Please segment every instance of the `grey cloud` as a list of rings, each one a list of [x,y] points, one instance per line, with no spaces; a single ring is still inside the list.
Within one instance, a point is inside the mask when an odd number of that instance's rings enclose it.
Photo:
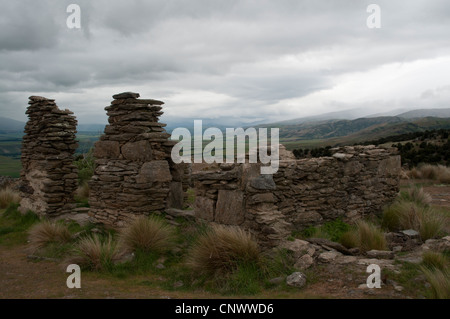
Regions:
[[[0,103],[0,114],[15,114],[9,109],[17,101],[18,93],[23,92],[25,105],[28,92],[58,93],[65,102],[64,94],[71,94],[79,113],[89,117],[92,107],[88,106],[95,88],[112,87],[116,88],[148,87],[150,93],[162,95],[150,97],[162,99],[189,90],[211,92],[241,102],[245,109],[228,102],[201,111],[201,115],[218,116],[221,108],[227,113],[268,116],[291,116],[290,110],[273,110],[270,106],[286,99],[299,98],[315,92],[332,88],[335,78],[344,74],[369,71],[390,63],[405,63],[421,59],[429,59],[450,54],[450,44],[448,40],[450,5],[444,0],[396,2],[384,0],[376,1],[382,7],[382,29],[370,31],[366,25],[368,0],[321,1],[305,0],[258,1],[242,0],[227,1],[211,0],[186,1],[164,0],[142,1],[80,0],[1,1],[2,9],[0,13],[0,92],[11,99]],[[71,3],[79,4],[82,11],[82,30],[68,30],[65,24],[67,16],[66,6]],[[277,65],[276,61],[285,56],[302,56],[305,63],[291,68]],[[308,61],[308,55],[320,61],[313,68]],[[330,104],[330,108],[345,108],[339,104]],[[188,113],[196,114],[195,106],[191,106]],[[18,118],[23,110],[16,107]],[[89,89],[89,97],[81,95]],[[199,98],[197,104],[205,103]],[[101,109],[96,115],[105,113]]]

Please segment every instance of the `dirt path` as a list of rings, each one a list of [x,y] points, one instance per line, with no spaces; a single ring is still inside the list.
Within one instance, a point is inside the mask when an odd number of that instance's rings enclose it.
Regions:
[[[95,298],[100,299],[127,298],[140,299],[154,299],[181,298],[196,299],[200,298],[211,299],[225,298],[224,296],[216,295],[202,291],[195,292],[177,291],[168,291],[160,288],[148,287],[145,283],[164,280],[157,277],[135,277],[124,279],[120,279],[110,276],[106,277],[95,273],[82,273],[82,289],[69,289],[66,285],[66,280],[69,275],[61,265],[52,261],[43,261],[35,262],[28,259],[26,250],[24,246],[9,248],[0,245],[0,299],[14,299],[18,298],[31,299],[51,298],[62,299],[74,299],[78,298],[87,299]],[[362,290],[357,287],[364,282],[365,274],[360,266],[352,270],[353,275],[349,275],[350,269],[347,264],[344,271],[333,266],[321,269],[320,278],[302,290],[280,291],[267,290],[256,296],[241,296],[244,298],[292,298],[296,299],[309,298],[403,298],[406,296],[394,294],[391,287],[386,286],[378,290]],[[242,298],[239,295],[232,298]],[[347,275],[343,275],[346,271]]]
[[[30,261],[27,257],[27,253],[24,247],[7,248],[0,245],[0,299],[11,298],[23,298],[27,299],[44,298],[147,298],[155,299],[166,298],[214,298],[218,297],[207,293],[194,294],[181,292],[166,291],[142,285],[145,280],[156,280],[153,278],[133,278],[136,284],[133,284],[126,280],[122,280],[113,278],[102,278],[101,275],[92,273],[82,273],[82,289],[69,289],[66,285],[66,280],[69,275],[61,265],[52,261],[42,261],[36,262]]]

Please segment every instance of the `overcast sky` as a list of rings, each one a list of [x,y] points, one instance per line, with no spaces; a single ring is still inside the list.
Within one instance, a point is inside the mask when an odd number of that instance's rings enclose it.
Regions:
[[[165,122],[177,117],[208,118],[236,117],[241,120],[261,119],[275,121],[350,109],[359,108],[372,114],[400,108],[450,108],[450,2],[446,0],[371,1],[357,0],[324,1],[288,0],[168,0],[128,1],[98,0],[88,1],[0,0],[0,116],[26,121],[25,111],[29,95],[40,95],[55,99],[60,108],[73,110],[81,123],[106,123],[104,107],[110,104],[113,94],[125,91],[139,92],[143,98],[164,100]],[[69,29],[66,24],[67,16],[66,8],[73,2],[81,7],[81,29]],[[368,29],[366,22],[370,14],[365,11],[372,2],[381,7],[381,29]]]

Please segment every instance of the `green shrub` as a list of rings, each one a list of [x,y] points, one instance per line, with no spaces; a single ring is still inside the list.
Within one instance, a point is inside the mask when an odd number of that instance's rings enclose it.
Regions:
[[[338,219],[324,223],[322,226],[316,227],[309,227],[305,229],[300,233],[302,238],[323,238],[331,240],[337,242],[341,239],[339,238],[350,229],[349,225],[338,218]]]
[[[95,167],[95,159],[93,155],[93,149],[90,149],[88,153],[81,155],[74,163],[78,170],[78,179],[79,185],[82,185],[90,180],[94,173]]]

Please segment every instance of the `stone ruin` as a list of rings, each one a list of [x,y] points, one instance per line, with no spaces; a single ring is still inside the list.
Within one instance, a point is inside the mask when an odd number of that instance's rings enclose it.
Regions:
[[[73,163],[73,155],[78,145],[75,139],[77,121],[69,110],[60,110],[53,100],[31,95],[27,112],[29,119],[25,127],[25,133],[22,144],[22,165],[20,190],[23,194],[19,209],[24,213],[31,210],[41,216],[54,217],[70,212],[75,208],[74,195],[78,184],[77,180],[78,176],[76,168]]]
[[[286,238],[295,230],[301,230],[308,226],[315,226],[341,217],[344,221],[351,222],[370,214],[379,213],[384,205],[396,197],[399,190],[399,176],[401,169],[400,156],[393,155],[394,149],[377,148],[373,146],[337,147],[332,157],[297,159],[281,146],[279,168],[275,175],[261,175],[259,164],[221,164],[216,170],[194,172],[192,176],[196,193],[195,210],[197,217],[206,221],[229,225],[237,225],[249,230],[255,234],[262,245],[271,247]]]
[[[240,226],[254,233],[262,246],[272,247],[288,237],[292,232],[339,218],[350,223],[367,215],[379,213],[384,205],[392,201],[398,195],[401,161],[395,150],[366,146],[343,147],[332,149],[334,153],[331,157],[297,159],[281,146],[278,172],[273,175],[261,175],[261,164],[221,164],[191,173],[189,164],[174,164],[171,159],[171,151],[176,142],[169,140],[170,135],[163,129],[166,125],[159,122],[164,102],[148,99],[139,99],[139,93],[126,92],[114,96],[110,106],[106,107],[109,122],[94,149],[96,164],[94,175],[90,181],[89,214],[93,221],[119,228],[137,216],[171,211],[181,215],[188,187],[193,184],[195,191],[195,218],[221,224]],[[32,210],[47,217],[55,217],[74,211],[73,195],[77,185],[77,171],[73,163],[73,155],[77,145],[75,139],[76,121],[70,110],[60,111],[53,100],[31,96],[27,113],[30,118],[26,126],[22,154],[21,190],[24,195],[21,204],[21,211]]]
[[[90,215],[97,222],[113,226],[122,226],[128,221],[136,216],[163,212],[168,208],[183,208],[185,193],[188,187],[188,180],[185,174],[186,165],[175,165],[171,159],[171,149],[177,143],[169,140],[170,134],[166,133],[165,128],[166,124],[159,123],[159,117],[163,114],[162,109],[163,102],[150,99],[138,99],[139,93],[126,92],[114,96],[111,105],[105,108],[109,117],[109,124],[105,128],[104,133],[94,147],[94,154],[96,167],[94,175],[90,182]]]

